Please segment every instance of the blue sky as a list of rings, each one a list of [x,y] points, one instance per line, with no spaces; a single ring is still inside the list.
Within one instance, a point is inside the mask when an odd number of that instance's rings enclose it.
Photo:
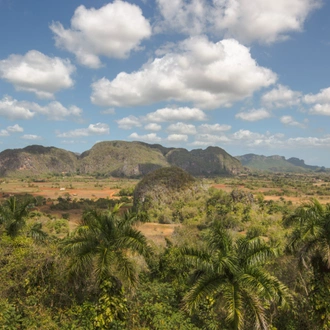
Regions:
[[[140,141],[190,149],[205,148],[210,145],[221,147],[232,155],[251,153],[302,158],[308,164],[330,167],[330,3],[320,0],[158,0],[112,1],[88,0],[84,1],[0,0],[0,151],[9,148],[20,148],[33,144],[58,147],[77,152],[88,150],[97,142],[107,140]]]

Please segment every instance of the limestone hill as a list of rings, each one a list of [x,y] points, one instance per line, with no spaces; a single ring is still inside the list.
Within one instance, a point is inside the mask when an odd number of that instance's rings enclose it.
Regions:
[[[109,141],[104,141],[96,144],[89,150],[77,155],[69,151],[53,147],[46,147],[35,145],[20,149],[8,149],[0,153],[0,176],[17,175],[46,175],[50,173],[54,174],[69,173],[77,173],[104,176],[127,177],[141,177],[152,171],[159,168],[168,167],[173,165],[184,169],[191,174],[197,176],[233,175],[243,170],[241,163],[222,149],[217,147],[210,147],[205,150],[200,149],[189,151],[185,149],[177,148],[167,148],[157,144],[149,144],[141,142]]]

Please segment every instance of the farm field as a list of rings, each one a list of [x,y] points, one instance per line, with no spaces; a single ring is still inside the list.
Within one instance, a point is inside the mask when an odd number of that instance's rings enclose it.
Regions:
[[[140,180],[134,179],[123,179],[113,178],[97,179],[93,177],[84,177],[80,176],[72,177],[54,177],[40,180],[36,179],[26,179],[4,178],[0,179],[0,202],[9,197],[15,195],[23,195],[28,194],[35,197],[39,196],[44,198],[46,202],[42,205],[37,207],[38,211],[51,217],[61,219],[64,213],[69,220],[69,230],[71,231],[75,228],[83,213],[83,208],[70,209],[63,211],[52,208],[61,198],[71,201],[91,200],[94,201],[101,199],[117,200],[121,198],[120,193],[121,189],[133,189]],[[260,196],[266,201],[286,201],[298,205],[309,200],[314,197],[318,199],[322,204],[330,203],[330,175],[323,174],[319,175],[312,174],[302,176],[298,174],[285,174],[278,175],[272,174],[266,175],[263,174],[251,176],[234,178],[219,177],[214,179],[201,179],[205,187],[211,187],[229,193],[235,189],[250,193],[255,197]],[[147,223],[140,225],[140,229],[146,237],[158,245],[165,246],[165,237],[170,237],[178,226],[178,224]]]

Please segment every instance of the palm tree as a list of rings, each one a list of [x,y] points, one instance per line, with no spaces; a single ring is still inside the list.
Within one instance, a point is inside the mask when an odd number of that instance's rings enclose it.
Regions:
[[[330,270],[330,204],[323,206],[317,199],[313,199],[309,202],[304,204],[296,209],[294,213],[285,219],[285,225],[295,224],[295,228],[290,238],[288,248],[292,251],[296,252],[299,258],[300,265],[307,267],[311,264],[314,268],[317,267],[320,271],[329,272]]]
[[[134,286],[137,282],[137,277],[134,260],[132,258],[134,254],[146,255],[148,251],[146,239],[138,230],[132,227],[133,223],[136,221],[136,217],[129,212],[123,215],[120,212],[121,205],[117,205],[113,209],[106,212],[102,212],[97,210],[90,210],[85,212],[79,225],[73,233],[62,242],[63,250],[65,254],[70,256],[70,270],[72,274],[76,275],[90,271],[94,274],[98,285],[101,285],[103,281],[113,280],[114,283],[123,282],[130,286]]]
[[[215,308],[224,318],[224,323],[231,329],[239,330],[245,328],[252,329],[252,324],[255,329],[268,329],[269,323],[267,312],[273,304],[285,305],[291,302],[291,296],[286,288],[277,278],[273,276],[263,267],[269,259],[277,255],[276,249],[272,249],[260,238],[241,238],[234,241],[228,232],[219,224],[214,224],[206,240],[206,250],[185,249],[184,253],[187,259],[194,264],[195,269],[193,280],[193,285],[184,298],[184,308],[191,313],[203,302],[210,299],[216,302]]]
[[[25,199],[19,199],[14,196],[12,196],[4,202],[0,207],[0,223],[4,224],[6,233],[10,236],[13,237],[17,236],[19,232],[25,225],[25,220],[29,213],[29,209],[28,208],[31,203],[31,200],[27,198]]]
[[[296,209],[294,213],[285,219],[284,223],[288,225],[294,224],[295,226],[288,243],[288,250],[296,254],[298,258],[299,266],[308,272],[312,270],[310,285],[310,289],[308,293],[308,298],[311,299],[311,305],[314,310],[313,313],[321,328],[326,328],[330,327],[330,301],[329,297],[330,281],[330,204],[323,206],[317,199],[313,199],[309,202],[304,204]]]

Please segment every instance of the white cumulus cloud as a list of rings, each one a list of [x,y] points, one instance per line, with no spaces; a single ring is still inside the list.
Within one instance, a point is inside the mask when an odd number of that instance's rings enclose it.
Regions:
[[[67,50],[75,55],[80,64],[93,68],[98,68],[102,65],[99,56],[104,56],[112,58],[127,58],[132,50],[137,50],[142,40],[151,36],[151,27],[147,19],[145,19],[140,8],[133,4],[126,2],[117,0],[112,3],[109,3],[98,9],[92,8],[88,9],[82,5],[77,8],[71,20],[71,28],[66,30],[60,22],[54,22],[50,27],[55,37],[56,46]]]
[[[302,93],[297,91],[292,91],[289,87],[285,86],[279,84],[277,87],[268,92],[263,95],[261,99],[262,103],[270,107],[279,108],[296,106],[300,104],[301,103]]]
[[[134,140],[147,142],[152,143],[160,142],[162,139],[159,137],[158,137],[156,133],[151,133],[143,135],[140,135],[135,132],[131,134],[130,134],[129,138],[130,138]]]
[[[62,132],[57,132],[57,137],[66,138],[72,138],[85,136],[100,135],[108,135],[110,132],[109,126],[107,124],[103,123],[98,123],[94,124],[91,124],[86,128],[77,129],[66,132],[60,133]]]
[[[190,144],[193,146],[205,146],[216,145],[230,142],[230,140],[227,136],[223,135],[209,134],[197,134],[195,137],[195,141]]]
[[[330,86],[329,88],[321,89],[321,91],[319,93],[315,94],[308,94],[304,96],[304,102],[308,104],[315,103],[322,103],[322,104],[326,103],[330,103]]]
[[[64,107],[60,102],[56,101],[51,102],[43,106],[33,102],[23,101],[19,101],[9,96],[4,96],[0,101],[0,115],[9,119],[32,119],[36,114],[44,115],[51,120],[64,120],[71,117],[75,118],[81,116],[82,110],[76,106]]]
[[[285,124],[283,125],[295,126],[303,128],[306,126],[302,123],[300,123],[294,120],[295,119],[291,116],[287,115],[286,116],[282,116],[280,119],[281,123]]]
[[[144,118],[144,120],[157,123],[161,122],[182,121],[202,121],[206,120],[206,114],[201,110],[196,108],[182,107],[177,108],[165,108],[159,109],[154,112],[148,113]]]
[[[310,114],[319,115],[323,115],[330,116],[330,103],[325,103],[327,104],[317,104],[312,107],[309,111]]]
[[[234,37],[244,43],[258,42],[263,43],[272,43],[276,41],[288,39],[289,33],[302,31],[307,17],[314,9],[319,8],[322,2],[321,0],[240,0],[178,0],[174,1],[162,0],[157,0],[159,9],[162,19],[157,22],[155,31],[160,32],[168,30],[172,30],[186,34],[193,35],[210,32],[217,35]]]
[[[7,130],[3,129],[1,129],[0,132],[0,137],[9,136],[9,132]]]
[[[31,50],[24,55],[11,55],[6,59],[0,61],[0,77],[5,80],[14,85],[17,90],[35,93],[40,98],[53,98],[55,93],[63,89],[73,87],[74,83],[70,75],[75,71],[75,67],[71,64],[69,60],[65,60],[57,57],[49,57],[40,52],[35,50]]]
[[[308,104],[315,104],[309,109],[309,113],[313,115],[323,115],[330,116],[330,86],[329,88],[321,89],[319,93],[315,94],[308,94],[304,96],[304,102]]]
[[[123,119],[117,120],[118,126],[119,128],[124,129],[130,129],[134,127],[140,127],[141,125],[141,119],[138,118],[132,115],[130,115],[130,116],[122,118]]]
[[[162,126],[156,123],[150,123],[144,126],[146,127],[143,127],[147,130],[154,131],[160,131],[162,128]]]
[[[22,127],[17,124],[16,124],[12,126],[8,126],[7,129],[7,131],[11,133],[23,132],[25,130]]]
[[[269,69],[259,66],[251,56],[249,49],[233,39],[228,39],[213,43],[204,36],[190,38],[179,43],[176,50],[143,65],[141,69],[131,73],[121,72],[111,81],[105,78],[98,80],[92,84],[92,92],[91,99],[93,103],[103,106],[114,106],[118,107],[142,105],[163,101],[192,102],[196,107],[212,109],[219,107],[229,107],[232,103],[251,96],[263,87],[267,87],[275,83],[277,76]]]
[[[241,112],[236,114],[235,117],[240,119],[242,120],[249,121],[254,122],[252,121],[257,121],[271,117],[271,114],[266,110],[262,108],[260,109],[253,109],[249,111],[245,112]]]
[[[171,142],[187,142],[188,140],[188,136],[184,134],[170,134],[167,138],[168,141]]]
[[[32,108],[28,102],[21,102],[16,100],[9,96],[4,96],[0,101],[0,116],[2,116],[12,120],[17,119],[31,119],[35,114],[35,112],[30,108]]]
[[[27,140],[41,140],[42,138],[42,137],[37,135],[31,134],[26,134],[24,135],[20,138]]]
[[[64,107],[61,103],[57,101],[52,101],[54,102],[51,102],[45,106],[40,106],[35,108],[36,111],[40,114],[46,115],[49,119],[54,120],[63,120],[68,117],[80,117],[82,113],[82,111],[79,107],[75,106],[69,106],[68,108]]]
[[[196,128],[194,125],[190,124],[186,124],[181,122],[177,122],[177,123],[172,124],[167,127],[167,131],[169,132],[178,133],[182,135],[193,135],[197,133]]]
[[[198,130],[203,133],[222,132],[228,131],[232,128],[231,127],[230,125],[222,124],[223,125],[216,123],[218,124],[203,124],[198,127]]]

